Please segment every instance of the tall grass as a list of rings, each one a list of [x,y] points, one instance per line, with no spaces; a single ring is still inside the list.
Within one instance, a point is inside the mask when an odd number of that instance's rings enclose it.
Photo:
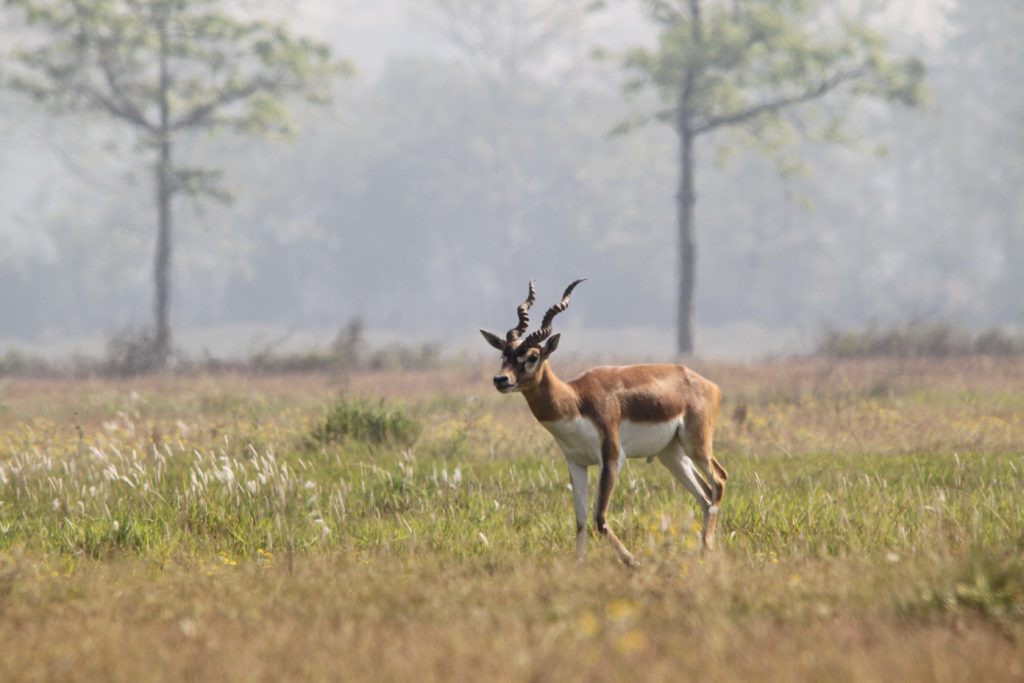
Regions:
[[[454,405],[455,415],[446,417],[422,408],[427,427],[401,410],[347,398],[331,405],[323,419],[308,415],[294,428],[267,434],[250,430],[245,420],[215,435],[151,437],[160,429],[135,423],[127,416],[97,435],[68,432],[61,438],[38,433],[9,437],[0,466],[0,550],[22,545],[44,551],[102,557],[115,553],[154,554],[218,552],[254,557],[258,549],[291,546],[310,551],[329,549],[364,552],[424,548],[465,556],[502,551],[540,555],[563,553],[569,541],[572,516],[564,464],[538,428],[525,423],[537,451],[514,458],[516,436],[496,422]],[[905,440],[874,452],[869,433],[857,441],[856,430],[903,430],[916,408],[882,407],[877,399],[858,399],[837,424],[835,404],[807,399],[795,403],[773,401],[748,407],[742,424],[723,424],[718,452],[733,474],[720,528],[724,552],[744,556],[804,557],[883,556],[888,553],[910,554],[942,548],[983,547],[1008,551],[1021,543],[1024,457],[1013,450],[1024,434],[1021,421],[962,420],[982,432],[959,440],[960,452],[923,450],[937,438],[920,426]],[[679,552],[693,550],[693,504],[659,466],[631,463],[625,472],[613,506],[615,521],[633,544],[659,552],[667,540],[660,528],[673,528]],[[828,442],[850,430],[840,450]]]

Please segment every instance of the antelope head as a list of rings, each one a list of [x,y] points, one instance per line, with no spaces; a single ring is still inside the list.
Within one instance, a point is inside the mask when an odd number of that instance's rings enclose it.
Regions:
[[[565,289],[561,301],[548,309],[543,318],[541,328],[524,337],[529,325],[529,311],[536,299],[536,292],[533,280],[529,284],[529,291],[526,300],[517,307],[518,324],[506,333],[505,339],[485,330],[479,330],[486,341],[502,353],[502,363],[499,373],[492,378],[497,391],[505,393],[526,391],[536,386],[541,375],[540,371],[547,359],[557,348],[560,338],[559,334],[552,335],[552,322],[557,315],[567,309],[573,289],[586,278],[582,278],[573,282]]]

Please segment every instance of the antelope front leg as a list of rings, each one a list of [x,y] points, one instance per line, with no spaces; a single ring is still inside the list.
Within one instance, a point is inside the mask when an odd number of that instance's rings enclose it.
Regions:
[[[607,524],[607,513],[621,465],[621,450],[616,438],[608,437],[602,445],[602,463],[598,501],[595,510],[595,522],[598,532],[607,537],[622,562],[631,567],[639,567],[639,563],[631,553],[624,546]]]
[[[588,476],[587,467],[570,462],[568,464],[573,496],[576,525],[576,554],[579,561],[583,560],[585,555],[588,491]]]

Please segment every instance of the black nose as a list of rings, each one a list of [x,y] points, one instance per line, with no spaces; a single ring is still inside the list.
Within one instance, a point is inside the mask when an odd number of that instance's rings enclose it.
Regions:
[[[510,382],[509,378],[505,375],[496,375],[493,379],[494,385],[498,388],[504,388],[509,386]]]

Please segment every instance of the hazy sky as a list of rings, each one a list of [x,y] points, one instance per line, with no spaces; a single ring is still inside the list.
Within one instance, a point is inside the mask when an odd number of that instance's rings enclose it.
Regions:
[[[407,54],[439,54],[448,50],[441,39],[441,28],[431,10],[432,0],[377,0],[370,2],[359,0],[295,0],[277,4],[270,11],[279,18],[287,18],[298,28],[331,42],[341,54],[351,57],[362,70],[372,75],[390,58]],[[612,0],[604,12],[588,17],[587,35],[594,43],[614,47],[628,46],[646,41],[652,34],[637,1],[631,0]],[[942,15],[954,0],[890,0],[881,14],[881,23],[897,26],[930,42],[940,41],[945,35],[946,25]],[[249,4],[265,9],[268,5],[261,0],[244,0]]]

